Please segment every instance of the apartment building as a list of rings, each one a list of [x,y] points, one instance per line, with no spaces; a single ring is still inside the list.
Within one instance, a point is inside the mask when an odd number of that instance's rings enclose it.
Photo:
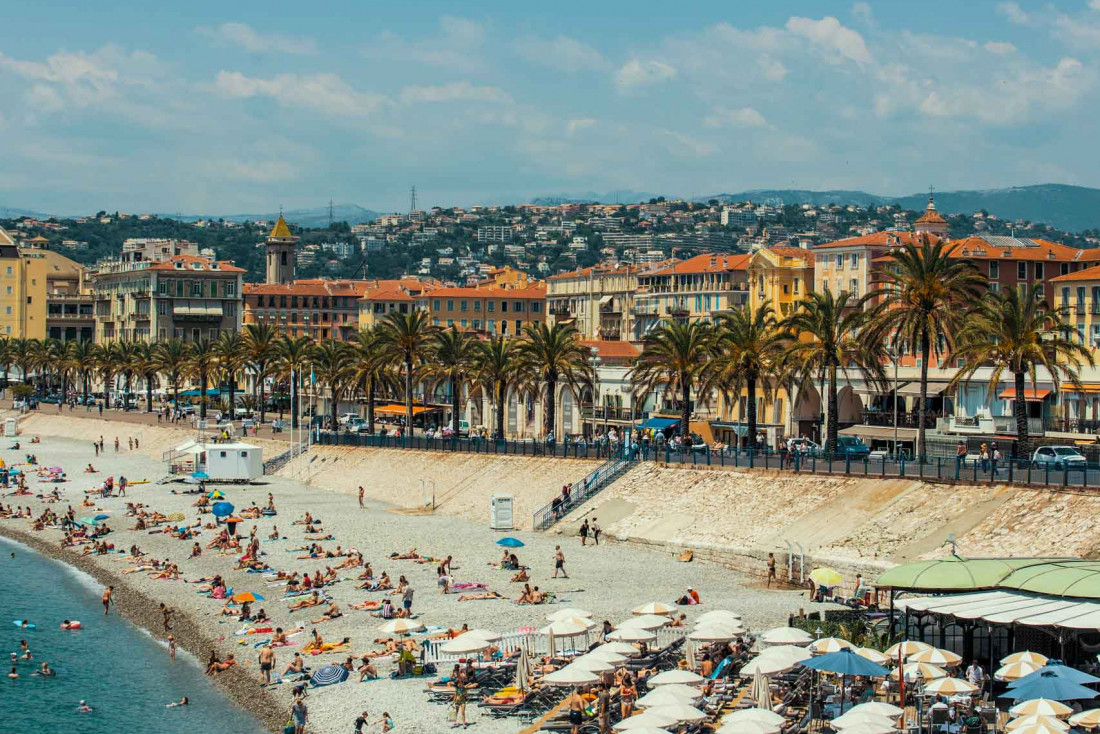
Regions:
[[[354,338],[360,323],[360,300],[367,291],[367,281],[308,279],[301,279],[283,283],[250,283],[244,285],[244,325],[265,323],[277,327],[281,334],[295,338],[304,336],[316,341],[329,339],[348,341]]]
[[[46,273],[46,336],[51,339],[66,341],[89,341],[94,339],[95,329],[94,302],[90,273],[84,266],[56,252],[49,250],[34,250],[42,258]]]
[[[746,303],[749,294],[747,269],[752,256],[745,254],[703,254],[686,260],[663,264],[638,274],[638,288],[634,297],[633,320],[633,340],[639,340],[658,323],[671,318],[692,320],[710,318],[719,313],[741,307]]]
[[[502,243],[507,243],[512,241],[514,237],[514,231],[511,227],[503,226],[486,226],[477,228],[477,241],[480,243],[487,243],[491,242]]]
[[[854,298],[866,295],[876,281],[875,271],[883,265],[885,257],[894,249],[910,244],[919,246],[923,236],[915,232],[882,231],[814,246],[814,269],[813,290],[819,292],[829,289],[833,294],[850,293]]]
[[[417,307],[428,311],[431,321],[434,325],[479,331],[491,335],[514,336],[522,333],[525,326],[546,321],[546,285],[539,282],[525,287],[513,288],[495,286],[473,287],[441,287],[428,290],[420,294],[416,300]]]
[[[366,289],[359,302],[359,328],[368,328],[378,325],[388,314],[396,312],[403,314],[410,313],[416,306],[416,298],[426,290],[439,285],[437,281],[429,279],[404,278],[396,280],[388,280],[368,281]]]
[[[637,289],[640,267],[631,265],[617,266],[594,266],[558,274],[547,279],[547,304],[551,323],[573,323],[586,340],[611,340],[630,339],[633,333],[633,318],[634,296]]]
[[[962,239],[951,241],[951,256],[970,260],[988,280],[990,289],[996,291],[1005,287],[1018,287],[1023,284],[1043,284],[1044,299],[1049,303],[1055,303],[1055,286],[1052,279],[1073,273],[1095,264],[1100,252],[1086,251],[1041,239],[1021,238],[1007,236],[976,235]]]
[[[754,309],[766,302],[770,303],[778,318],[783,318],[791,314],[799,302],[804,298],[814,282],[815,254],[808,249],[777,246],[758,250],[752,255],[748,266],[749,296]]]
[[[45,259],[39,254],[44,251],[33,248],[22,252],[7,232],[0,228],[0,336],[15,338],[44,338],[46,334],[46,281],[47,269]]]

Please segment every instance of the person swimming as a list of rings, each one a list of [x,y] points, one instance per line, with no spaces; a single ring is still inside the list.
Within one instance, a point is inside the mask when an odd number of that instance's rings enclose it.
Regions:
[[[189,698],[185,696],[180,701],[176,702],[172,702],[166,705],[166,708],[170,708],[189,705]]]
[[[80,700],[76,711],[79,712],[85,713],[94,711],[94,709],[87,704],[85,700]]]

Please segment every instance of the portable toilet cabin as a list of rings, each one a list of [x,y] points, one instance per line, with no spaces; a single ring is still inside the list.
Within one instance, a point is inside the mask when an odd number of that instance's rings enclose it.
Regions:
[[[513,496],[509,495],[494,494],[491,498],[490,505],[490,528],[494,530],[512,530],[514,527],[514,501]]]
[[[205,470],[211,481],[250,481],[263,477],[263,461],[261,448],[250,444],[234,442],[231,443],[208,444],[204,445],[206,455]]]

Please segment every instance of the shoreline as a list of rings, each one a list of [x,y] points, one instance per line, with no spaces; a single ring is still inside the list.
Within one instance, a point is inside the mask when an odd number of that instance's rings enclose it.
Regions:
[[[117,613],[131,623],[139,627],[161,642],[166,641],[157,601],[128,582],[124,576],[112,573],[83,556],[68,554],[37,536],[22,530],[0,524],[0,534],[10,540],[26,545],[36,552],[89,575],[104,586],[111,585],[125,592],[114,596],[113,605]],[[286,717],[278,713],[286,707],[265,689],[257,687],[256,680],[241,667],[235,667],[211,679],[214,684],[233,704],[247,712],[272,734],[280,734]],[[217,640],[202,631],[186,611],[176,607],[173,618],[172,633],[178,645],[196,658],[202,667],[210,650],[217,647]]]

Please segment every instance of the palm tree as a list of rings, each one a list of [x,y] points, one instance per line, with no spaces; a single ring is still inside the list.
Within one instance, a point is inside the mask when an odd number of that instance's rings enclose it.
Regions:
[[[188,344],[188,366],[191,373],[198,376],[200,384],[199,391],[199,418],[205,421],[207,414],[209,377],[217,372],[218,364],[218,358],[215,348],[214,342],[208,339],[202,339]]]
[[[837,402],[837,371],[847,375],[850,369],[856,369],[865,380],[874,384],[885,385],[883,342],[866,329],[870,320],[870,312],[862,308],[866,298],[853,301],[847,292],[834,296],[828,288],[821,292],[809,293],[798,309],[782,322],[781,326],[792,335],[792,339],[784,351],[784,357],[801,377],[802,381],[816,379],[827,383],[827,450],[831,455],[837,451],[839,409]]]
[[[132,382],[132,378],[135,371],[134,366],[139,357],[138,352],[139,346],[139,342],[121,342],[119,346],[119,363],[118,368],[120,373],[124,379],[123,385],[124,393],[124,410],[128,409],[129,405],[129,397],[131,393]]]
[[[756,448],[757,424],[758,419],[756,399],[758,387],[762,388],[765,402],[771,402],[773,393],[772,386],[778,382],[777,365],[790,336],[780,328],[771,302],[765,301],[756,310],[747,305],[722,317],[717,326],[714,352],[711,358],[711,371],[714,383],[724,392],[728,402],[732,394],[740,402],[742,390],[746,392],[747,439],[749,448]]]
[[[450,390],[451,404],[451,424],[453,435],[458,436],[460,407],[463,389],[470,381],[478,353],[477,340],[468,333],[453,326],[437,333],[430,347],[430,359],[426,362],[423,372],[428,382],[429,389],[433,390],[441,384],[447,384]]]
[[[34,365],[36,358],[36,340],[27,338],[20,338],[11,340],[13,361],[21,372],[21,382],[27,383],[29,369]]]
[[[330,339],[317,344],[312,350],[311,360],[319,380],[330,389],[331,401],[331,411],[332,425],[334,429],[338,426],[338,404],[341,396],[354,374],[352,350],[348,343],[335,341]]]
[[[973,305],[978,303],[987,283],[971,261],[955,257],[950,246],[941,241],[934,241],[925,234],[919,246],[910,242],[892,254],[893,263],[884,269],[879,285],[871,294],[871,298],[879,300],[872,319],[872,328],[880,333],[873,338],[893,337],[895,345],[894,359],[898,358],[897,349],[899,345],[921,349],[920,394],[918,406],[918,430],[916,452],[918,457],[925,456],[928,371],[931,358],[950,354],[955,348],[955,336],[963,326]]]
[[[174,338],[155,344],[155,360],[159,371],[165,374],[168,382],[172,389],[174,403],[177,410],[180,408],[179,395],[180,384],[188,369],[189,365],[190,350],[187,344],[179,339]]]
[[[556,419],[557,386],[561,381],[576,395],[580,394],[582,386],[593,382],[593,368],[590,362],[591,350],[583,345],[580,333],[572,324],[556,324],[548,327],[544,322],[525,327],[524,336],[518,347],[520,370],[530,377],[537,388],[545,386],[543,397],[544,417],[544,432],[547,436],[554,430]]]
[[[154,343],[138,342],[133,356],[132,368],[135,374],[139,375],[142,379],[145,391],[146,407],[145,412],[149,413],[153,411],[153,387],[158,374],[158,362]]]
[[[10,370],[15,358],[15,347],[13,338],[5,337],[0,338],[0,365],[2,365],[4,370],[4,381],[5,387],[10,381]]]
[[[675,321],[661,324],[647,333],[643,341],[641,354],[628,374],[633,390],[642,394],[651,393],[662,388],[674,395],[678,393],[681,411],[680,429],[682,437],[690,437],[691,393],[697,386],[700,399],[712,382],[710,378],[711,367],[709,361],[715,342],[715,332],[711,323]]]
[[[57,378],[58,387],[60,396],[58,405],[64,405],[68,384],[68,377],[71,366],[68,358],[71,344],[57,339],[49,339],[46,343],[46,350],[48,355],[47,363],[52,369]]]
[[[312,342],[307,336],[292,338],[284,335],[277,343],[278,363],[278,369],[292,387],[291,392],[291,402],[292,428],[296,429],[299,425],[299,410],[293,399],[300,394],[303,372],[310,364],[311,358]]]
[[[487,341],[478,343],[479,353],[475,367],[475,378],[485,392],[489,394],[495,409],[494,437],[499,440],[505,438],[505,423],[504,414],[508,390],[521,380],[518,346],[516,340],[500,336],[493,336]]]
[[[252,372],[256,384],[254,389],[259,407],[261,424],[265,421],[266,413],[265,387],[264,383],[270,372],[278,356],[277,349],[279,334],[278,329],[272,324],[261,323],[259,324],[250,324],[245,327],[244,341],[246,346],[247,363]]]
[[[103,344],[96,345],[95,364],[103,382],[104,388],[104,407],[111,407],[111,392],[121,359],[120,343],[113,341]]]
[[[384,356],[384,351],[380,342],[379,330],[368,328],[360,330],[353,345],[354,382],[360,386],[366,398],[368,430],[372,435],[375,431],[375,405],[378,387],[396,388],[396,384],[390,364]]]
[[[246,347],[243,338],[237,332],[221,332],[214,344],[214,350],[221,368],[223,380],[227,383],[228,391],[229,414],[230,418],[235,417],[236,404],[235,400],[236,388],[236,378],[246,361]]]
[[[1015,393],[1014,410],[1017,437],[1016,456],[1023,459],[1030,454],[1030,447],[1025,389],[1027,377],[1035,385],[1038,369],[1042,367],[1048,373],[1056,391],[1062,382],[1068,381],[1079,390],[1081,386],[1079,371],[1083,364],[1093,365],[1093,358],[1088,348],[1077,341],[1074,327],[1064,321],[1065,308],[1052,310],[1044,300],[1042,283],[1026,287],[1008,288],[986,295],[956,337],[958,346],[955,355],[966,361],[948,387],[955,387],[972,376],[981,367],[992,367],[986,399],[991,402],[1006,371],[1012,375]]]
[[[413,385],[419,368],[438,329],[430,323],[428,312],[420,310],[409,313],[390,312],[379,327],[378,340],[383,358],[400,363],[405,384],[407,435],[412,436],[414,432],[413,423]]]
[[[91,384],[91,377],[95,370],[98,351],[95,344],[90,340],[82,340],[75,343],[72,354],[72,359],[75,367],[81,374],[83,403],[87,405]]]

